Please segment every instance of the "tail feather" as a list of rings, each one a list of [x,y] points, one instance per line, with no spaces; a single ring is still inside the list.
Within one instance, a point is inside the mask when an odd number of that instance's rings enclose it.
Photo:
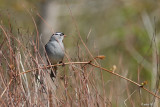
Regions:
[[[50,76],[53,82],[54,82],[55,77],[56,79],[57,71],[57,66],[53,66],[55,67],[51,69],[51,71]]]

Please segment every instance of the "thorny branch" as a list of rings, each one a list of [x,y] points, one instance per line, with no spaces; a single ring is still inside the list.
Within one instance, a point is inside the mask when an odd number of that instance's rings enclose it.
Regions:
[[[160,96],[158,96],[152,92],[145,88],[143,86],[136,82],[131,80],[132,79],[129,79],[117,73],[102,67],[94,64],[90,62],[92,62],[93,61],[90,61],[86,62],[69,62],[61,64],[50,65],[42,67],[36,68],[29,70],[26,71],[18,74],[18,76],[20,76],[26,73],[34,71],[40,69],[45,69],[50,68],[56,66],[61,66],[65,64],[65,65],[76,64],[88,64],[92,66],[100,69],[108,72],[121,78],[132,83],[136,85],[140,88],[144,89],[146,91],[159,99],[160,99]],[[8,87],[6,87],[6,88],[1,95],[1,99],[3,95],[4,94]],[[12,80],[11,80],[8,85],[9,86],[11,84]]]

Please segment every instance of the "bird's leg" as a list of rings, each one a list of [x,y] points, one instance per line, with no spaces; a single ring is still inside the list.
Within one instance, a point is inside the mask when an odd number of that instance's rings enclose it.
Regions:
[[[62,60],[61,62],[60,60],[59,64],[62,64],[62,67],[66,66],[65,65]]]

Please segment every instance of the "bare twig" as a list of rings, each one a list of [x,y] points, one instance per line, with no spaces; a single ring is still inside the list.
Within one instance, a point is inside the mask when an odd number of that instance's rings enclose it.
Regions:
[[[97,65],[93,64],[89,61],[87,62],[70,62],[64,63],[65,65],[74,64],[89,64],[95,67],[108,72],[121,78],[132,83],[136,85],[140,88],[142,88],[151,94],[159,99],[160,99],[160,96],[157,95],[145,88],[140,84],[136,82],[121,75],[112,71]],[[20,73],[19,75],[22,75],[26,73],[34,71],[40,69],[44,69],[56,66],[61,66],[64,64],[56,64],[54,65],[50,65],[42,67],[36,68],[29,70],[28,70],[25,72]]]

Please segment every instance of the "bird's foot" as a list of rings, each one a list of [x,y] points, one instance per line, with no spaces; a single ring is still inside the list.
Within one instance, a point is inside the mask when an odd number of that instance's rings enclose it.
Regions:
[[[61,66],[64,67],[65,65],[66,64],[61,61],[58,63],[63,65]]]

